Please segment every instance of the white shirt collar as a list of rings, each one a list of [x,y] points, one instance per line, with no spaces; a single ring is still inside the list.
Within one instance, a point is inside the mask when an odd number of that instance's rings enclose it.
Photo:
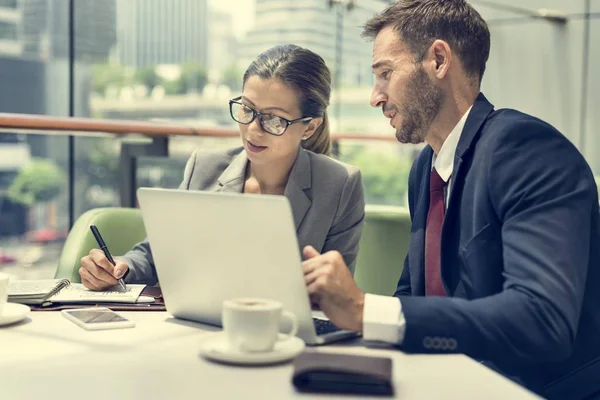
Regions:
[[[461,135],[468,116],[472,107],[472,105],[464,114],[448,136],[444,142],[437,157],[434,153],[433,165],[444,182],[448,182],[453,172],[454,158],[459,141]]]

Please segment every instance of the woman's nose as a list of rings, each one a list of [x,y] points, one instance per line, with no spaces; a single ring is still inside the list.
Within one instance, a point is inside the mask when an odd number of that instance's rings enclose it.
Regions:
[[[254,132],[261,134],[261,135],[265,133],[264,132],[261,125],[259,117],[257,116],[250,124],[248,128]]]

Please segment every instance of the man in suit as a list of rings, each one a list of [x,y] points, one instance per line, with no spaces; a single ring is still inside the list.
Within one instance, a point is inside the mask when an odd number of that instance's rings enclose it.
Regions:
[[[409,250],[394,298],[361,293],[337,252],[321,253],[306,247],[303,266],[310,297],[337,326],[362,332],[365,339],[396,343],[403,351],[425,353],[463,353],[499,371],[536,392],[550,398],[584,398],[600,391],[600,217],[597,192],[591,170],[578,150],[557,130],[539,119],[511,109],[495,110],[479,90],[490,48],[490,33],[484,20],[465,0],[400,0],[366,23],[363,35],[374,40],[372,61],[375,81],[370,105],[380,108],[396,130],[396,138],[403,143],[428,143],[414,163],[409,178],[409,202],[412,225]]]

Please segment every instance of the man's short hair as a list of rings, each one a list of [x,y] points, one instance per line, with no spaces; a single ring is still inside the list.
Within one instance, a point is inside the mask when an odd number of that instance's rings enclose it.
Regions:
[[[486,23],[478,12],[464,0],[400,0],[386,7],[383,11],[367,21],[363,28],[362,36],[374,40],[381,30],[389,26],[399,35],[399,39],[406,44],[414,55],[417,62],[422,61],[432,43],[438,39],[446,41],[454,52],[458,54],[464,70],[469,77],[477,77],[480,84],[484,73],[490,49],[490,33]]]

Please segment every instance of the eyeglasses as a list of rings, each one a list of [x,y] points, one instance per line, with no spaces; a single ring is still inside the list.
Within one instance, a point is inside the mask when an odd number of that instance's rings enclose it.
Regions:
[[[284,133],[290,125],[300,122],[307,122],[313,119],[313,117],[303,117],[292,120],[270,114],[263,114],[241,103],[241,96],[240,96],[229,101],[230,108],[230,112],[232,119],[241,124],[248,125],[258,118],[261,128],[266,132],[272,135],[279,136],[283,135]]]

